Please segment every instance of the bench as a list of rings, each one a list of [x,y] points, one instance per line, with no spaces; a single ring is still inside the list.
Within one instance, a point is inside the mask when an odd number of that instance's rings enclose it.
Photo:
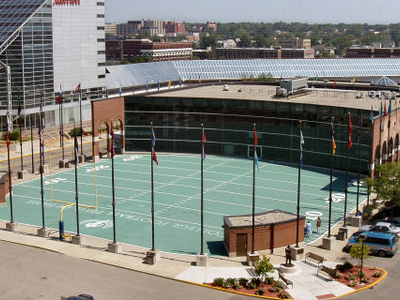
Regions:
[[[330,281],[331,279],[336,277],[337,271],[336,269],[330,268],[326,266],[323,265],[319,268],[318,266],[317,271],[317,276],[322,273],[322,275],[323,275],[329,278]]]
[[[305,258],[305,262],[307,262],[307,259],[312,260],[316,262],[317,262],[317,267],[319,267],[321,263],[322,265],[324,260],[324,257],[321,256],[311,252],[307,252],[309,253],[306,253]]]
[[[293,282],[290,280],[286,278],[281,274],[283,273],[279,273],[279,279],[283,281],[288,289],[289,285],[291,285],[293,289]]]

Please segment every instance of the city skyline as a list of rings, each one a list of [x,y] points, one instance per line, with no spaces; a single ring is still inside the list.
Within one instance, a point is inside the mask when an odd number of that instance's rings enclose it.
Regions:
[[[379,0],[351,0],[351,7],[348,0],[325,1],[297,0],[282,0],[278,1],[262,0],[250,0],[246,1],[236,0],[220,0],[216,1],[206,0],[199,2],[180,0],[163,1],[159,0],[150,0],[143,2],[139,6],[133,5],[131,1],[125,0],[107,0],[106,5],[106,22],[124,23],[129,20],[153,19],[157,20],[183,22],[219,22],[223,23],[234,22],[258,22],[271,23],[278,22],[327,23],[357,23],[380,24],[400,23],[400,18],[394,13],[400,6],[399,0],[387,0],[383,3]]]

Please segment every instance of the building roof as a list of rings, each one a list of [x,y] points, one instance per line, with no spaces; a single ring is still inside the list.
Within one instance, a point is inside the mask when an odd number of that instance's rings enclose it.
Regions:
[[[240,100],[279,102],[294,104],[299,104],[318,105],[368,110],[372,109],[377,112],[381,104],[389,100],[368,97],[368,91],[331,89],[317,89],[309,88],[305,94],[299,94],[289,98],[283,97],[275,98],[276,90],[276,86],[269,85],[243,84],[229,84],[229,91],[223,91],[223,85],[198,85],[195,87],[187,89],[178,89],[168,90],[164,92],[151,95],[148,97],[181,98],[196,98],[217,99]],[[357,98],[356,95],[362,94],[363,98]]]
[[[266,226],[271,224],[275,224],[285,222],[293,221],[297,219],[297,217],[295,214],[279,210],[274,210],[266,212],[255,214],[255,226]],[[224,224],[231,228],[234,227],[247,227],[252,226],[252,214],[248,215],[228,216],[224,216]],[[300,216],[301,220],[305,218],[304,216]]]
[[[398,84],[396,82],[385,76],[382,77],[376,80],[372,80],[371,85],[375,85],[388,86],[397,86]]]
[[[0,54],[5,50],[6,46],[12,42],[18,35],[18,31],[35,12],[44,4],[46,0],[4,0],[0,2]]]
[[[185,82],[192,80],[235,80],[253,77],[256,78],[263,74],[266,75],[270,74],[275,78],[301,77],[316,78],[365,77],[398,76],[400,67],[400,59],[394,58],[369,58],[365,59],[256,59],[234,60],[187,60],[164,62],[158,62],[126,65],[112,66],[108,67],[109,71],[107,75],[107,84],[109,89],[132,86],[132,81],[136,85],[143,85],[153,82],[167,82],[170,80],[177,80],[181,79]],[[127,76],[126,80],[121,79],[121,74]]]

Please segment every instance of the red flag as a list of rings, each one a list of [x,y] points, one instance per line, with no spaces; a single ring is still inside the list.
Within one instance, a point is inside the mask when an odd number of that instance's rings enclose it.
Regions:
[[[199,75],[199,84],[201,84],[201,77]]]
[[[74,92],[76,92],[80,91],[81,87],[80,86],[80,82],[78,85],[74,90]]]
[[[384,116],[385,116],[389,115],[387,113],[386,106],[386,102],[384,105]]]
[[[353,146],[351,138],[352,130],[353,130],[351,118],[349,115],[349,120],[348,135],[348,149],[349,149]]]
[[[256,147],[258,143],[257,134],[255,130],[254,129],[254,144]]]
[[[158,162],[156,154],[154,148],[152,148],[152,159],[158,166]]]
[[[333,87],[335,90],[336,86],[336,80],[334,80]]]
[[[115,145],[114,147],[115,136],[114,131],[111,131],[111,137],[112,141],[111,148],[111,158],[115,157]]]
[[[60,95],[56,97],[56,101],[58,104],[62,104],[63,103],[62,96]]]
[[[7,146],[9,149],[10,143],[10,135],[8,130],[7,135]]]

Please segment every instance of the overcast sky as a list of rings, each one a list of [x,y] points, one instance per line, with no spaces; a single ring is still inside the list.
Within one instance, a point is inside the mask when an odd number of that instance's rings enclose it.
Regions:
[[[106,0],[106,21],[122,23],[131,20],[151,19],[167,21],[188,22],[204,22],[208,21],[223,22],[265,22],[265,23],[282,21],[287,22],[322,23],[354,23],[385,24],[400,22],[400,0],[147,0],[143,1],[125,0]]]

